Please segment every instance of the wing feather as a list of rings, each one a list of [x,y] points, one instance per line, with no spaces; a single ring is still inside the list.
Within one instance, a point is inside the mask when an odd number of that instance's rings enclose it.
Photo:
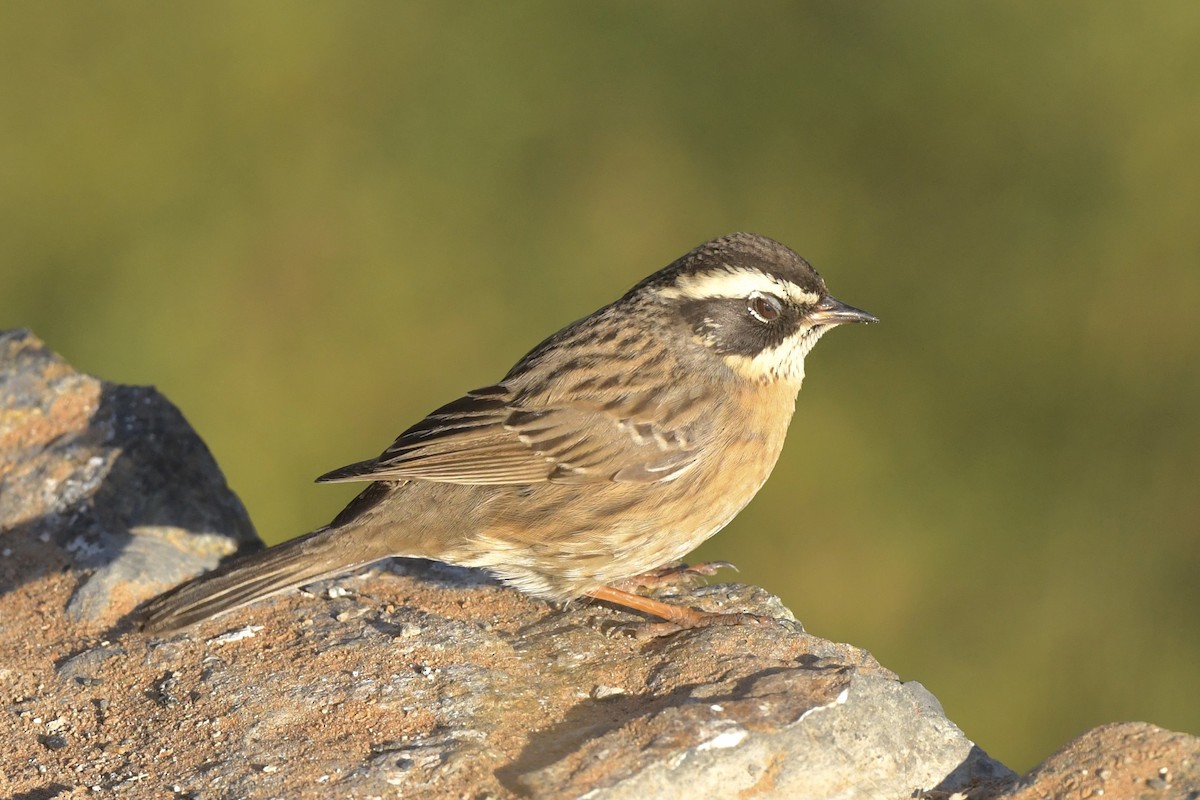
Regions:
[[[544,482],[626,481],[648,483],[674,479],[694,463],[696,450],[685,445],[690,439],[679,426],[680,419],[694,420],[695,415],[670,406],[679,404],[680,398],[648,391],[616,394],[603,402],[559,403],[540,407],[499,385],[473,391],[435,411],[403,433],[380,457],[336,470],[317,479],[321,482],[372,480],[419,480],[468,484],[526,484]],[[674,420],[676,426],[668,430],[655,422],[654,417]],[[697,398],[688,396],[684,402],[690,407]]]

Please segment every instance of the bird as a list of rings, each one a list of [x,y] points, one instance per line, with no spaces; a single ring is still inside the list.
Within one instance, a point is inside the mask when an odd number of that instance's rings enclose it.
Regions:
[[[787,246],[762,235],[740,232],[707,241],[638,283],[620,298],[551,335],[522,357],[499,382],[470,391],[435,410],[400,434],[380,456],[325,473],[317,482],[366,482],[366,486],[328,525],[290,541],[243,556],[155,598],[143,607],[142,628],[155,633],[181,629],[276,593],[348,572],[389,557],[423,558],[481,570],[522,593],[560,603],[587,597],[641,613],[674,630],[756,620],[752,614],[707,612],[633,592],[640,576],[668,573],[685,555],[728,524],[764,486],[780,455],[805,373],[805,359],[822,335],[839,324],[878,322],[873,315],[835,299],[814,267]]]

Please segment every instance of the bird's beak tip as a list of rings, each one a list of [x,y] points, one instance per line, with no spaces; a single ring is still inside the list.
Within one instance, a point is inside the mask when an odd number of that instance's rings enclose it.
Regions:
[[[809,317],[817,324],[836,325],[850,323],[861,323],[865,324],[878,323],[879,319],[870,313],[844,303],[832,297],[826,297],[816,308]]]

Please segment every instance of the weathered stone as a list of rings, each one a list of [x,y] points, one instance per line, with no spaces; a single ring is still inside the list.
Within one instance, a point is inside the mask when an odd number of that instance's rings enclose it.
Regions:
[[[121,592],[142,599],[215,565],[221,557],[258,540],[243,506],[227,486],[208,450],[177,409],[152,388],[115,385],[77,372],[27,330],[0,332],[0,547],[12,552],[22,551],[38,572],[69,564],[90,574],[68,603],[75,619],[101,619]],[[9,573],[0,559],[0,593],[34,576],[29,573]]]
[[[1041,800],[1045,798],[1075,798],[1102,797],[1106,800],[1200,800],[1200,738],[1139,722],[1109,724],[1092,729],[1069,743],[1033,770],[1013,789],[999,796],[1003,800]]]
[[[52,651],[74,653],[50,670],[48,657],[29,653],[22,673],[42,682],[24,718],[68,719],[61,732],[35,727],[18,743],[19,763],[52,767],[44,777],[30,766],[17,772],[21,791],[88,770],[100,742],[126,742],[120,754],[105,746],[101,786],[130,792],[129,776],[144,775],[146,790],[168,786],[193,796],[308,797],[342,796],[599,798],[736,796],[740,791],[760,797],[910,797],[923,790],[951,791],[1015,778],[970,743],[919,684],[903,684],[864,651],[807,635],[793,622],[703,629],[643,642],[610,630],[637,618],[619,610],[580,604],[565,610],[520,595],[472,572],[425,562],[395,562],[391,569],[344,578],[270,600],[162,640],[127,631],[105,645],[72,633],[70,621],[62,617]],[[679,598],[696,606],[731,605],[759,613],[778,608],[776,599],[752,587],[714,585]],[[63,734],[66,744],[52,755],[36,736]],[[97,697],[106,701],[103,719],[88,708]]]

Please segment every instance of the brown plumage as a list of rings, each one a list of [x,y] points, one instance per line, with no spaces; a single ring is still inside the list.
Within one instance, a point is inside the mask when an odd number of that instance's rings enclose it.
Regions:
[[[622,298],[551,336],[518,362],[500,383],[467,393],[409,428],[381,456],[328,473],[319,481],[370,481],[370,485],[327,527],[219,568],[149,603],[145,626],[162,631],[185,626],[273,593],[347,571],[389,556],[423,557],[486,570],[523,592],[559,601],[587,595],[650,612],[682,627],[737,619],[659,603],[611,586],[679,559],[729,522],[762,487],[780,453],[803,376],[803,359],[824,331],[841,323],[874,321],[874,317],[832,299],[813,267],[783,245],[754,234],[735,234],[704,244],[635,286]]]

